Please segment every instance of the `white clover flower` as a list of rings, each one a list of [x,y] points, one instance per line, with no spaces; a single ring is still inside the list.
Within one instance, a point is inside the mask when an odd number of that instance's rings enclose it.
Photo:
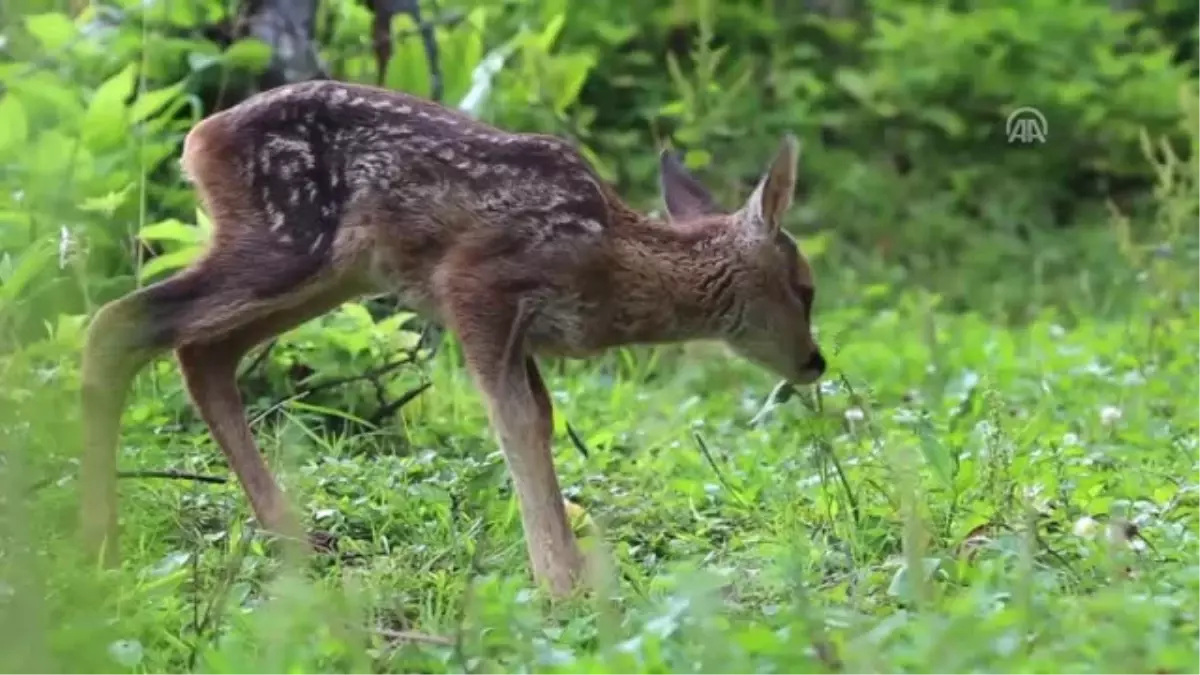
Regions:
[[[1084,516],[1077,520],[1073,527],[1073,532],[1077,537],[1090,538],[1094,537],[1099,527],[1099,522],[1089,516]]]
[[[1105,406],[1100,413],[1101,422],[1106,425],[1112,425],[1121,419],[1123,415],[1122,410],[1114,406]]]

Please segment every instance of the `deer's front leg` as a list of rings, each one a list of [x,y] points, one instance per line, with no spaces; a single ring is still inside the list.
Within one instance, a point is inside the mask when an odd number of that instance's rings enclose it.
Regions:
[[[535,363],[522,347],[525,316],[519,307],[510,312],[501,312],[493,305],[473,312],[467,307],[456,308],[457,329],[469,369],[486,402],[491,423],[499,439],[517,494],[527,548],[535,580],[549,587],[552,594],[559,597],[569,594],[581,579],[585,562],[569,524],[552,457],[552,411],[551,402]]]

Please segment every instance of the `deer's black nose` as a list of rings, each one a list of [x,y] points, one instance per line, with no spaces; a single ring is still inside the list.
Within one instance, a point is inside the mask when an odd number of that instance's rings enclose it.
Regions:
[[[814,351],[810,357],[809,361],[805,365],[804,369],[808,372],[813,373],[817,376],[819,376],[825,372],[827,366],[826,361],[820,351]]]

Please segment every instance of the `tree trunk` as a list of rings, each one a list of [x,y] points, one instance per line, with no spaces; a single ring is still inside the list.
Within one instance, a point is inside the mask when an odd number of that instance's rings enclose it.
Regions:
[[[272,53],[270,64],[259,80],[258,85],[263,90],[286,84],[327,77],[319,58],[314,38],[318,0],[249,0],[242,6],[234,38],[252,37],[262,41],[271,47]]]

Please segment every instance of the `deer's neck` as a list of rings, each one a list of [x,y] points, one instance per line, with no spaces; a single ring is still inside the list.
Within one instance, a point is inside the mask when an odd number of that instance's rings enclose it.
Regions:
[[[613,252],[609,317],[613,343],[646,343],[715,338],[721,333],[732,300],[727,276],[729,252],[718,239],[718,232],[711,228],[682,229],[669,224],[638,218],[619,228],[613,240]]]

